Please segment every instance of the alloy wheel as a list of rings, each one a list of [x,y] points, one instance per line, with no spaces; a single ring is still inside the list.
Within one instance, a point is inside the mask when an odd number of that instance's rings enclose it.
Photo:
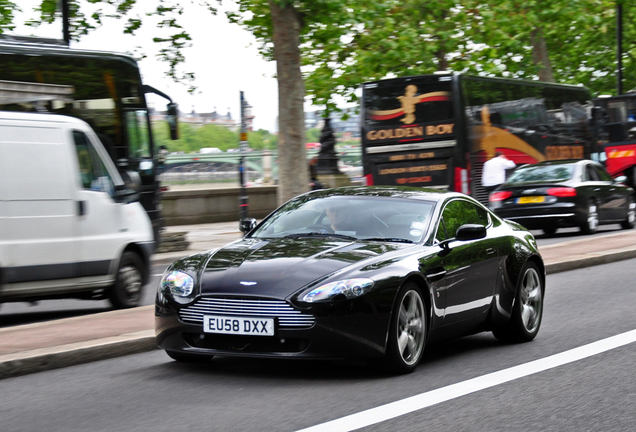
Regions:
[[[541,319],[543,296],[540,277],[537,272],[533,267],[529,267],[524,274],[522,282],[520,294],[521,308],[520,310],[522,323],[528,333],[532,333],[536,330],[540,323]]]
[[[411,290],[405,294],[400,305],[397,332],[397,343],[398,349],[404,363],[410,366],[416,363],[419,359],[423,350],[425,335],[425,323],[424,306],[421,297],[418,292]]]

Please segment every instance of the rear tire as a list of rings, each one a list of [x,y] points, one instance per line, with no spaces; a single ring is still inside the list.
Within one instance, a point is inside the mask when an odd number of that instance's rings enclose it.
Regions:
[[[517,291],[510,319],[508,323],[504,326],[494,328],[492,332],[497,339],[503,342],[512,343],[517,343],[528,342],[534,339],[538,333],[542,319],[544,290],[544,283],[537,265],[533,262],[528,261],[523,265],[517,285]]]
[[[120,309],[136,307],[140,304],[143,283],[144,265],[142,259],[134,252],[127,251],[122,254],[116,276],[115,284],[110,288],[108,295],[110,301],[115,308]]]
[[[621,227],[624,229],[633,229],[636,223],[636,209],[632,198],[628,198],[627,215],[627,219],[621,222]]]
[[[596,202],[593,200],[589,200],[588,207],[585,221],[581,224],[580,229],[583,234],[593,234],[597,231],[599,223],[598,212]]]
[[[166,354],[171,358],[176,361],[184,363],[206,363],[214,357],[211,355],[201,355],[191,354],[179,352],[170,351],[166,351]]]
[[[557,230],[557,228],[555,227],[551,227],[547,228],[544,228],[542,229],[543,233],[547,236],[551,236],[555,234]]]
[[[387,348],[385,360],[385,365],[389,372],[397,374],[406,374],[414,371],[422,357],[425,346],[427,330],[426,311],[425,305],[420,288],[414,283],[408,283],[399,290],[396,301],[395,308],[392,314],[387,343]]]

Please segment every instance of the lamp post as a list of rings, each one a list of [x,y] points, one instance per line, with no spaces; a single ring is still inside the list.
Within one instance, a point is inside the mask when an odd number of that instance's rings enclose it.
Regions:
[[[245,115],[245,110],[247,103],[244,98],[244,92],[240,91],[241,126],[240,129],[240,153],[241,153],[239,165],[240,197],[239,199],[240,215],[241,219],[247,218],[248,214],[248,199],[245,181],[245,159],[248,146],[247,135],[247,127]]]
[[[617,41],[617,95],[621,95],[623,93],[622,88],[622,0],[617,0],[616,11],[616,23],[617,29],[616,33]]]
[[[69,7],[68,0],[61,0],[61,6],[63,26],[63,39],[67,45],[70,45],[70,12]]]

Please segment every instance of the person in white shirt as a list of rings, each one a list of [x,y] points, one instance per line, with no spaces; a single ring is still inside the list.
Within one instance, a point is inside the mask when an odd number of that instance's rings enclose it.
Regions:
[[[502,152],[497,151],[494,157],[484,163],[482,174],[482,185],[489,193],[497,187],[505,182],[506,178],[506,170],[517,167],[515,163],[507,158]]]

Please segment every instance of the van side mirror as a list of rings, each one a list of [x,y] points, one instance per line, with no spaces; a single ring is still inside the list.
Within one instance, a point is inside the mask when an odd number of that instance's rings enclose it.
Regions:
[[[245,235],[251,231],[256,227],[257,223],[257,222],[255,218],[244,218],[239,221],[239,230],[245,234]]]
[[[178,140],[178,104],[171,102],[167,104],[167,115],[166,117],[168,124],[170,132],[170,136],[172,140]]]
[[[123,184],[115,186],[115,194],[114,198],[116,202],[127,204],[134,202],[139,201],[141,185],[141,178],[138,172],[134,171],[122,171],[120,174],[124,182]]]

